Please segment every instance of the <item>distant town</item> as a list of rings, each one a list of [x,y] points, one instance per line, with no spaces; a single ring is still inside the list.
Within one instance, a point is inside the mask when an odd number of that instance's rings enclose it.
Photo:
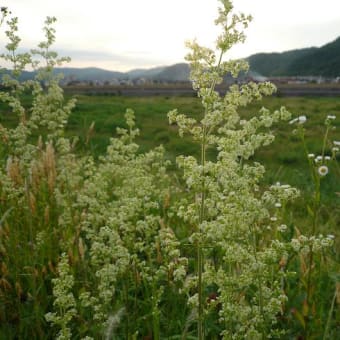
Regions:
[[[162,86],[187,85],[191,83],[188,81],[183,81],[159,80],[142,78],[130,79],[122,79],[114,78],[110,80],[78,80],[71,76],[65,78],[61,81],[61,85],[66,87],[71,86],[99,87],[106,86],[120,86],[124,87],[129,86],[155,86],[164,85]],[[258,82],[269,81],[275,84],[340,84],[340,76],[336,77],[308,76],[284,76],[268,77],[262,76],[251,75],[238,79],[224,81],[227,86],[235,83],[241,84],[251,81],[258,83]]]

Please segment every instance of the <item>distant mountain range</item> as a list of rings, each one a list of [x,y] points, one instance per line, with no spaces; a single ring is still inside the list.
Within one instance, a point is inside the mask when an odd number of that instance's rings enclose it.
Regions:
[[[340,77],[340,37],[333,41],[319,48],[315,47],[293,50],[280,53],[260,53],[252,55],[245,59],[250,63],[250,75],[270,77],[271,76],[313,76],[336,77]],[[65,80],[70,81],[88,81],[111,82],[114,80],[134,81],[141,79],[156,81],[177,82],[188,81],[190,72],[189,65],[185,63],[179,63],[170,66],[158,67],[147,69],[137,69],[126,72],[121,72],[111,71],[93,67],[85,68],[56,68],[55,72],[64,74]],[[22,77],[23,80],[34,78],[34,72],[23,72]]]
[[[190,69],[188,64],[184,63],[179,63],[169,66],[158,67],[147,69],[136,69],[123,73],[121,72],[109,71],[96,68],[85,68],[81,69],[71,68],[57,68],[55,73],[63,73],[65,77],[82,81],[86,80],[93,81],[112,81],[112,79],[127,80],[133,81],[138,79],[142,79],[156,81],[176,82],[187,81],[189,80]]]
[[[94,67],[82,68],[75,68],[67,67],[54,69],[54,74],[63,74],[65,81],[79,81],[106,82],[104,81],[112,82],[113,80],[134,81],[141,79],[156,81],[177,82],[188,81],[189,79],[190,69],[188,64],[184,63],[180,63],[169,66],[158,67],[147,69],[137,69],[126,72],[120,72],[107,70]],[[21,80],[26,80],[34,78],[36,71],[23,71],[20,77]],[[9,73],[9,70],[2,70],[6,73]]]

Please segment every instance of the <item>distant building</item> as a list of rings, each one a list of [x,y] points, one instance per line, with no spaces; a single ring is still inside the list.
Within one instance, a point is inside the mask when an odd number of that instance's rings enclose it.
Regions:
[[[115,78],[114,78],[108,83],[113,86],[117,86],[121,84],[120,83],[119,79]]]

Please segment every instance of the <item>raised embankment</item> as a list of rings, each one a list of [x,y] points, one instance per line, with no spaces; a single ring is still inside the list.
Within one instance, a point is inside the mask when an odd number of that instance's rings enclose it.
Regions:
[[[64,89],[67,94],[99,95],[130,96],[196,96],[196,92],[188,85],[184,85],[171,85],[137,86],[65,86]],[[299,85],[295,84],[290,85],[285,84],[283,85],[277,85],[278,89],[276,95],[281,96],[340,96],[340,84],[326,84],[322,85],[312,84]],[[224,86],[217,89],[222,94],[226,92],[228,88]]]

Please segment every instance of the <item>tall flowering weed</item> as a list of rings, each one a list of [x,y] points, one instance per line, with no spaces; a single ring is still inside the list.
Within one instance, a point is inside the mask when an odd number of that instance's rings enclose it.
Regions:
[[[180,136],[189,135],[201,151],[200,158],[181,154],[176,161],[178,169],[174,175],[162,145],[147,152],[140,152],[136,139],[139,134],[134,110],[126,109],[124,126],[117,129],[104,154],[97,157],[88,152],[77,152],[77,138],[66,138],[65,130],[69,116],[76,103],[74,99],[66,100],[52,68],[69,59],[60,57],[50,49],[55,40],[54,18],[47,18],[44,26],[45,40],[29,53],[19,53],[18,20],[11,17],[7,22],[7,52],[0,56],[13,65],[11,74],[3,74],[0,99],[17,119],[16,127],[0,126],[0,308],[0,335],[7,338],[110,339],[160,339],[164,337],[210,339],[250,339],[279,338],[302,334],[308,337],[313,331],[311,326],[315,304],[314,284],[316,259],[326,259],[325,253],[333,246],[333,236],[319,234],[318,225],[319,192],[321,179],[328,175],[329,158],[324,147],[319,157],[306,151],[315,183],[314,207],[308,207],[313,221],[313,231],[305,235],[293,224],[287,222],[286,217],[291,202],[299,197],[299,191],[288,184],[275,183],[264,186],[265,167],[255,160],[259,148],[270,146],[274,139],[271,127],[281,121],[288,121],[302,132],[307,116],[292,119],[289,111],[284,107],[271,111],[263,107],[248,120],[239,113],[240,109],[276,92],[271,83],[234,84],[223,94],[219,87],[227,73],[235,77],[249,69],[245,60],[226,60],[228,49],[245,39],[244,32],[252,17],[234,13],[232,1],[222,0],[216,24],[222,28],[214,49],[201,46],[197,41],[188,42],[192,84],[202,104],[202,114],[199,120],[174,110],[168,113],[169,122],[177,127]],[[301,282],[302,308],[289,312],[291,287],[297,281]],[[38,74],[34,80],[20,82],[18,78],[27,65],[35,68]],[[335,295],[324,335],[328,335],[337,294]],[[1,9],[2,26],[9,15],[7,9]],[[290,329],[292,315],[302,326]],[[339,142],[334,140],[332,151],[335,159]],[[325,124],[330,127],[334,117],[330,115]]]
[[[221,1],[222,5],[216,23],[222,26],[222,34],[218,37],[215,50],[202,47],[195,41],[187,44],[191,51],[187,58],[191,65],[191,80],[202,102],[203,111],[200,122],[174,111],[169,112],[169,121],[178,125],[180,135],[187,132],[201,145],[201,159],[181,155],[177,160],[178,165],[182,170],[189,196],[178,202],[177,216],[182,219],[191,233],[190,240],[197,251],[197,271],[195,275],[196,289],[190,299],[192,307],[198,310],[198,338],[202,339],[211,335],[205,326],[206,315],[211,309],[207,302],[207,292],[215,291],[214,308],[219,307],[218,314],[222,327],[221,335],[226,339],[252,339],[280,335],[275,326],[286,297],[281,286],[282,277],[286,274],[280,270],[279,262],[287,246],[279,240],[265,235],[277,229],[277,224],[272,222],[277,218],[273,213],[276,202],[283,200],[279,192],[266,190],[260,187],[260,182],[264,174],[264,166],[251,160],[257,149],[270,144],[275,139],[269,128],[280,120],[289,120],[291,115],[284,107],[272,113],[263,107],[256,116],[248,120],[241,118],[237,109],[276,91],[271,83],[234,85],[222,96],[215,88],[222,83],[224,73],[230,73],[236,78],[240,72],[248,70],[248,65],[243,61],[224,61],[225,54],[234,44],[245,40],[240,27],[246,27],[251,18],[242,14],[232,14],[233,7],[230,1]],[[289,188],[284,202],[298,195],[295,189]],[[213,147],[217,152],[216,159],[208,160],[207,151]]]

